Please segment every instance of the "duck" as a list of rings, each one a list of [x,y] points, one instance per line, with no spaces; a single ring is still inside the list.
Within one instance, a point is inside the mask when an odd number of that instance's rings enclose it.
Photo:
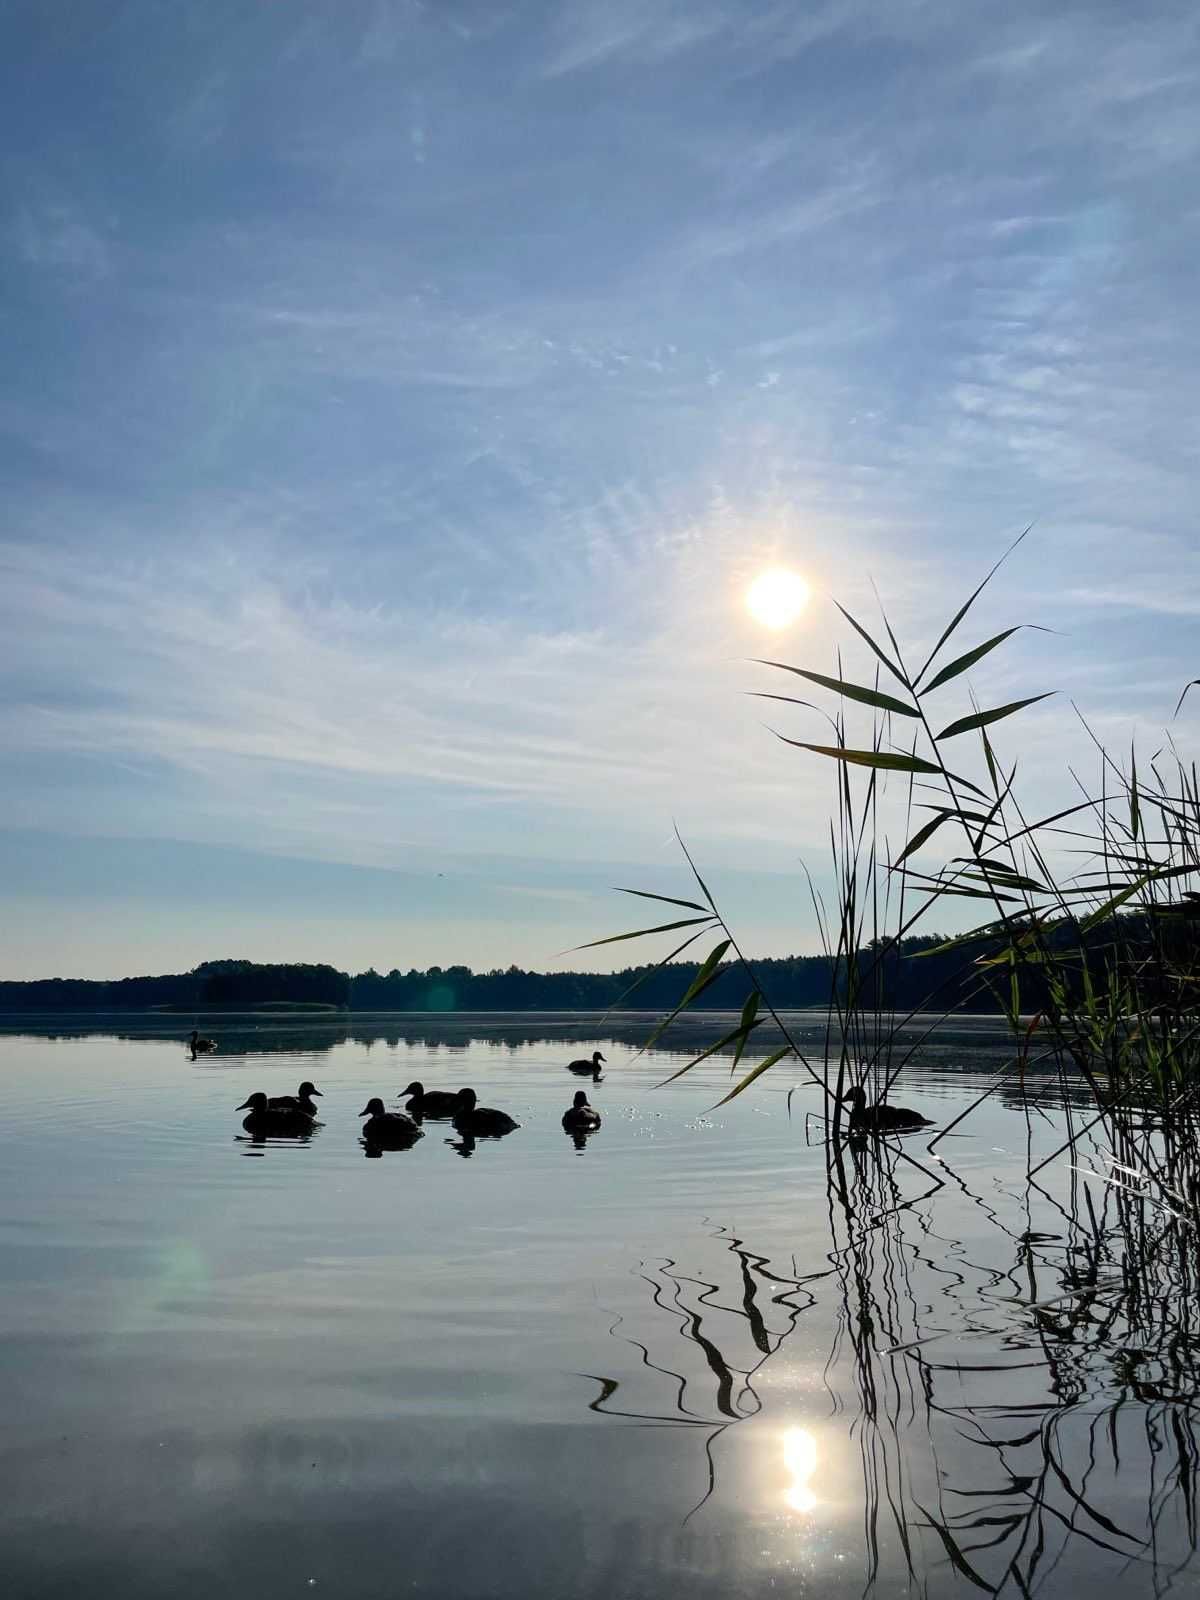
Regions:
[[[271,1111],[299,1110],[312,1117],[316,1116],[318,1109],[313,1102],[314,1097],[322,1097],[322,1093],[310,1081],[306,1080],[301,1083],[295,1096],[288,1095],[268,1097],[268,1106]]]
[[[249,1114],[243,1119],[243,1128],[249,1133],[258,1137],[270,1135],[287,1137],[311,1133],[315,1125],[313,1114],[296,1107],[272,1107],[265,1093],[256,1091],[237,1110],[247,1110]]]
[[[454,1121],[456,1129],[463,1134],[501,1136],[517,1129],[520,1125],[505,1112],[492,1108],[478,1106],[476,1093],[473,1088],[465,1087],[458,1092]]]
[[[600,1114],[588,1104],[586,1091],[580,1090],[575,1093],[572,1106],[562,1115],[562,1127],[569,1132],[592,1132],[602,1124]]]
[[[216,1049],[216,1040],[206,1037],[200,1036],[197,1029],[193,1029],[189,1041],[189,1046],[193,1054],[212,1052]]]
[[[368,1119],[363,1126],[363,1137],[368,1143],[403,1147],[411,1144],[423,1136],[422,1130],[413,1119],[404,1112],[386,1112],[382,1099],[373,1097],[359,1115]]]
[[[401,1098],[407,1101],[409,1115],[417,1119],[425,1117],[436,1118],[453,1117],[458,1105],[458,1093],[449,1091],[426,1091],[421,1082],[413,1080],[401,1094]]]
[[[849,1131],[854,1134],[897,1132],[915,1130],[932,1125],[931,1121],[915,1111],[906,1108],[894,1107],[881,1102],[867,1107],[865,1091],[861,1085],[855,1085],[841,1097],[842,1101],[850,1104]]]
[[[570,1061],[567,1065],[567,1069],[573,1073],[590,1075],[597,1079],[600,1074],[600,1066],[606,1059],[598,1049],[592,1053],[591,1059],[583,1058]]]

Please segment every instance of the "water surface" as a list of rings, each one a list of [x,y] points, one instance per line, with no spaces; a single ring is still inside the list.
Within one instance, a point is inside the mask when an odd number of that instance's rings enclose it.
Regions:
[[[645,1022],[515,1017],[216,1020],[217,1054],[192,1061],[181,1041],[189,1027],[167,1017],[10,1025],[0,1042],[0,1245],[3,1414],[0,1536],[9,1591],[22,1597],[194,1595],[685,1596],[1015,1593],[1122,1595],[1192,1592],[1196,1450],[1188,1254],[1152,1208],[1140,1210],[1142,1271],[1130,1273],[1121,1190],[1058,1159],[1027,1185],[1028,1154],[1049,1154],[1080,1114],[1047,1078],[1033,1113],[1005,1083],[932,1150],[926,1146],[988,1087],[1007,1052],[994,1023],[964,1021],[928,1040],[914,1023],[900,1098],[939,1126],[893,1150],[847,1155],[831,1192],[819,1097],[793,1068],[770,1074],[732,1106],[710,1110],[729,1084],[729,1060],[714,1059],[667,1088],[654,1087],[722,1027],[718,1017],[635,1059]],[[409,1151],[365,1151],[356,1113],[417,1077],[433,1088],[468,1084],[523,1125],[507,1139],[467,1145],[439,1122]],[[321,1126],[309,1141],[250,1142],[234,1108],[252,1091],[289,1092],[310,1076],[324,1092]],[[558,1121],[581,1083],[605,1121],[579,1150]],[[585,1045],[609,1057],[598,1084],[564,1070]],[[824,1020],[797,1020],[818,1053]]]

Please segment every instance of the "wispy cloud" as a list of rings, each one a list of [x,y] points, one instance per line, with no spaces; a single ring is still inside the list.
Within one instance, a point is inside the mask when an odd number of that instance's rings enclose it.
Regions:
[[[1188,675],[1199,354],[1191,300],[1200,216],[1189,175],[1200,138],[1200,54],[1191,7],[1171,2],[1149,15],[1025,4],[963,22],[953,0],[736,6],[731,0],[342,8],[306,3],[229,22],[197,7],[188,43],[159,9],[136,1],[88,36],[87,65],[37,36],[41,109],[4,123],[13,183],[0,202],[0,266],[7,289],[0,436],[8,538],[0,562],[0,719],[10,812],[65,832],[153,832],[375,864],[430,847],[505,852],[531,838],[548,860],[657,859],[673,814],[728,865],[792,859],[823,833],[826,788],[763,728],[748,657],[770,652],[831,665],[835,638],[825,610],[770,645],[748,627],[737,593],[758,565],[785,560],[866,613],[878,585],[905,633],[928,638],[1014,531],[1037,518],[1038,532],[977,611],[981,630],[1027,618],[1063,628],[988,666],[981,691],[1065,690],[1022,733],[1037,782],[1049,785],[1074,732],[1069,698],[1112,723],[1163,718]],[[4,76],[23,55],[0,57],[0,106],[27,105]]]

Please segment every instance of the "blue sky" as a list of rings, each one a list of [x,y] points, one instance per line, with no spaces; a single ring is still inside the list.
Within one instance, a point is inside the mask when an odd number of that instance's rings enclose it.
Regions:
[[[1030,792],[1055,801],[1087,749],[1071,701],[1109,738],[1158,743],[1183,681],[1196,675],[1200,198],[1200,26],[1194,4],[1021,4],[576,0],[565,3],[17,3],[0,19],[0,796],[0,974],[100,974],[182,968],[213,955],[330,960],[344,966],[556,964],[556,952],[622,924],[611,882],[680,888],[672,818],[706,860],[753,950],[814,947],[799,862],[823,863],[830,775],[772,740],[745,689],[770,686],[745,658],[771,653],[828,671],[841,640],[826,594],[869,613],[873,581],[908,638],[925,640],[1026,522],[1037,526],[979,610],[977,635],[1020,619],[1053,624],[976,676],[983,698],[1062,690],[1028,715],[1021,737]],[[776,561],[805,574],[818,595],[794,629],[766,637],[740,602],[749,578]]]

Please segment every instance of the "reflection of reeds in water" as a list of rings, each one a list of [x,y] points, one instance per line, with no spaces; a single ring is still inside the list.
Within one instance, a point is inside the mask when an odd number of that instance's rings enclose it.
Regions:
[[[1084,1583],[1120,1584],[1131,1594],[1165,1594],[1176,1576],[1192,1568],[1197,1533],[1198,1271],[1195,1236],[1189,1224],[1143,1193],[1073,1173],[1062,1194],[1022,1183],[1010,1193],[994,1181],[979,1193],[948,1165],[925,1166],[907,1152],[884,1145],[833,1155],[829,1205],[834,1247],[818,1273],[783,1269],[722,1227],[711,1234],[724,1248],[712,1267],[688,1273],[672,1258],[637,1266],[653,1317],[635,1333],[621,1316],[610,1327],[661,1385],[661,1404],[621,1401],[629,1388],[618,1377],[589,1374],[600,1387],[589,1408],[602,1415],[691,1430],[701,1442],[703,1487],[687,1518],[709,1503],[718,1484],[721,1436],[765,1410],[757,1380],[799,1325],[833,1324],[825,1376],[834,1416],[842,1416],[859,1454],[866,1592],[908,1583],[914,1593],[1075,1594]]]
[[[652,1355],[650,1346],[625,1329],[625,1319],[617,1315],[609,1332],[638,1352],[642,1367],[665,1378],[672,1393],[670,1410],[627,1409],[614,1404],[621,1386],[620,1380],[595,1374],[583,1374],[601,1386],[588,1408],[600,1414],[655,1425],[699,1429],[702,1435],[707,1485],[685,1518],[685,1524],[710,1498],[716,1486],[714,1447],[724,1431],[759,1414],[763,1406],[755,1385],[756,1376],[792,1335],[802,1315],[817,1303],[809,1284],[829,1275],[829,1268],[803,1277],[773,1269],[767,1256],[754,1252],[728,1230],[718,1225],[710,1236],[723,1244],[732,1272],[708,1279],[683,1272],[673,1258],[639,1263],[635,1274],[650,1290],[650,1304],[700,1356],[699,1370],[690,1372]]]
[[[1063,1197],[1029,1184],[1014,1197],[979,1197],[949,1168],[920,1173],[911,1158],[885,1151],[849,1170],[840,1162],[831,1203],[842,1295],[839,1334],[849,1346],[858,1417],[870,1577],[880,1575],[881,1530],[888,1523],[910,1572],[923,1583],[943,1569],[948,1581],[994,1593],[1032,1594],[1039,1587],[1069,1594],[1088,1577],[1114,1579],[1128,1567],[1145,1592],[1161,1593],[1193,1561],[1197,1510],[1195,1241],[1190,1228],[1142,1196],[1105,1184],[1096,1195],[1078,1173]],[[965,1202],[979,1243],[969,1248],[940,1227],[939,1209],[951,1206],[960,1226]],[[900,1162],[918,1179],[907,1198]]]

